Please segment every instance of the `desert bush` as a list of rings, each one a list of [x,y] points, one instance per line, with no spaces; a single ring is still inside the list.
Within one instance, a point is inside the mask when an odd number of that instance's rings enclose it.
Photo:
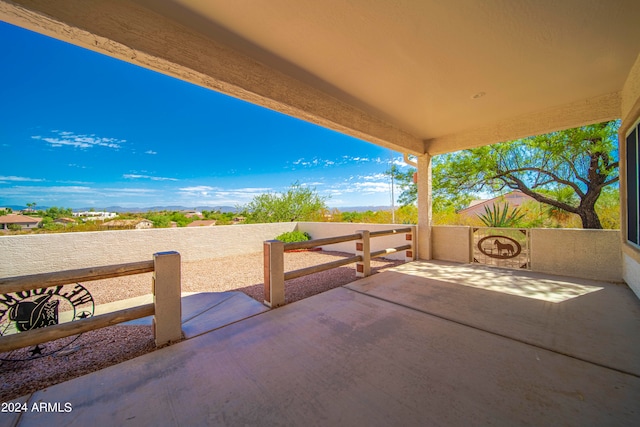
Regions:
[[[285,243],[305,241],[311,240],[311,236],[307,232],[293,231],[291,232],[287,232],[283,233],[276,237],[276,240],[279,240]]]

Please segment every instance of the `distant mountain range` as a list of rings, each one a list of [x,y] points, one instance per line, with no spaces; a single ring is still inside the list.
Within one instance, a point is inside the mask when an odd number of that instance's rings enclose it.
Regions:
[[[73,211],[78,212],[88,211],[92,209],[96,211],[119,212],[130,212],[134,213],[156,211],[177,211],[194,210],[201,211],[205,210],[210,211],[220,211],[224,213],[229,212],[237,212],[237,208],[232,206],[199,206],[195,207],[173,206],[157,206],[145,208],[141,208],[135,207],[127,208],[119,206],[110,206],[102,208],[92,208],[88,207],[84,208],[74,208]],[[336,207],[340,212],[353,212],[380,211],[389,210],[391,206],[353,206],[349,207]],[[0,208],[10,208],[15,212],[27,209],[27,206],[9,205],[5,205]],[[36,210],[45,210],[49,208],[48,206],[36,206]]]

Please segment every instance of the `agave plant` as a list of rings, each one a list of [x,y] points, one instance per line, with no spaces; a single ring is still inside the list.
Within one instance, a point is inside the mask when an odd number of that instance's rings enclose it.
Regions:
[[[484,207],[486,213],[477,215],[483,223],[488,227],[517,227],[519,222],[525,215],[525,213],[521,213],[519,208],[513,208],[513,210],[509,211],[509,206],[507,202],[503,207],[499,205],[494,204],[491,210],[488,206]]]

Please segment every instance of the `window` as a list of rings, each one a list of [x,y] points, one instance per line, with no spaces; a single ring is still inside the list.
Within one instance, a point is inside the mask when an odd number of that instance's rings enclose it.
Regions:
[[[640,185],[639,146],[640,132],[640,121],[631,130],[626,139],[626,165],[627,221],[627,240],[632,243],[640,246],[640,229],[639,225],[640,211],[640,193],[639,195]]]

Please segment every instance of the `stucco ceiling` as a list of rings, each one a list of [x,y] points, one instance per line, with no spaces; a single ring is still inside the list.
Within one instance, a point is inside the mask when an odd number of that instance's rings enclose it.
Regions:
[[[0,0],[0,19],[301,118],[402,152],[434,154],[616,118],[621,114],[620,92],[640,52],[640,0],[629,0],[237,0]]]
[[[459,132],[503,119],[620,91],[640,49],[640,1],[570,0],[495,0],[489,1],[467,0],[350,0],[301,1],[297,0],[212,0],[140,0],[145,6],[212,37],[217,38],[268,65],[319,87],[337,97],[379,116],[425,140]]]

